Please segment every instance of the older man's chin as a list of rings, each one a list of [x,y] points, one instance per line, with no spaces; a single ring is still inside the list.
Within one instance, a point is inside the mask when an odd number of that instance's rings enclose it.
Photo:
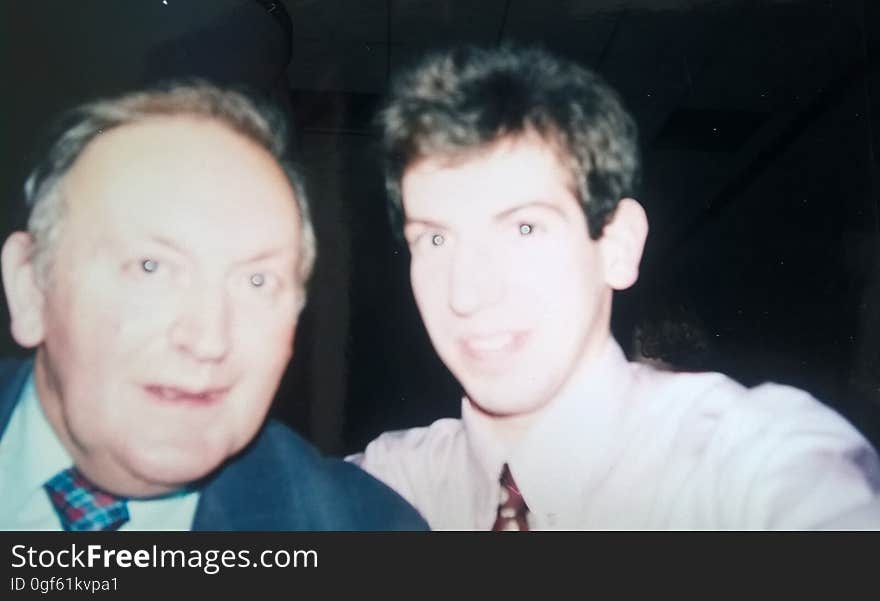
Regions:
[[[133,457],[113,462],[113,466],[80,466],[81,471],[100,488],[116,495],[132,498],[148,498],[162,496],[182,490],[208,476],[222,465],[232,453],[217,453],[209,457],[203,457],[196,460],[192,457]]]

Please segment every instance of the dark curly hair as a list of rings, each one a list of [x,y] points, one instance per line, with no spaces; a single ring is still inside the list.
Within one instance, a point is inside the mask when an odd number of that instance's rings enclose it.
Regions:
[[[403,219],[401,181],[406,169],[420,159],[443,157],[454,159],[503,139],[534,133],[555,147],[561,160],[571,173],[571,185],[583,208],[591,237],[597,240],[621,198],[632,195],[640,177],[637,124],[623,106],[618,94],[593,71],[540,49],[511,46],[488,48],[466,46],[429,55],[395,79],[388,101],[377,120],[382,133],[390,216],[399,235]]]

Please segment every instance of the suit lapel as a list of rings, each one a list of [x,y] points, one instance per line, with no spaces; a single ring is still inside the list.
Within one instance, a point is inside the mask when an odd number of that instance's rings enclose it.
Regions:
[[[200,491],[199,499],[191,530],[196,531],[204,531],[208,530],[221,531],[241,529],[235,527],[236,518],[235,513],[231,511],[229,498],[224,500],[223,491],[211,480]],[[239,511],[244,511],[243,507],[238,507]]]
[[[293,434],[270,421],[251,444],[240,454],[226,463],[203,484],[192,530],[290,530],[315,529],[311,519],[314,511],[302,511],[298,492],[304,485],[307,489],[308,474],[302,467],[308,460],[306,449]]]

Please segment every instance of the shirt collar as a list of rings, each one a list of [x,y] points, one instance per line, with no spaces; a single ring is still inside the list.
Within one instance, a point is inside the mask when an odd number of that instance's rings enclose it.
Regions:
[[[618,344],[610,336],[605,345],[593,361],[576,375],[563,392],[542,414],[513,449],[506,449],[492,432],[491,418],[475,409],[467,398],[463,399],[462,416],[470,450],[484,483],[498,488],[498,478],[504,463],[508,463],[512,474],[532,513],[543,514],[551,520],[579,511],[586,491],[599,484],[609,471],[622,442],[619,432],[619,425],[626,415],[626,390],[632,380],[631,367]]]
[[[68,452],[60,442],[46,417],[36,392],[32,370],[22,391],[19,402],[20,412],[18,418],[20,422],[11,432],[21,444],[17,444],[20,461],[19,481],[25,490],[40,490],[45,482],[63,470],[71,466],[73,462]]]

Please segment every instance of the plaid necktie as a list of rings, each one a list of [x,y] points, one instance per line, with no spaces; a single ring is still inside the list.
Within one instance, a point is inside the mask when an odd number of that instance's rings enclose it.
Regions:
[[[66,531],[83,531],[116,530],[130,519],[125,499],[113,496],[100,490],[82,476],[76,468],[69,468],[62,471],[45,483],[44,487],[61,520],[62,525]]]
[[[510,472],[508,465],[504,463],[500,479],[501,491],[501,501],[499,505],[495,522],[492,528],[493,531],[529,531],[526,516],[529,510]]]

